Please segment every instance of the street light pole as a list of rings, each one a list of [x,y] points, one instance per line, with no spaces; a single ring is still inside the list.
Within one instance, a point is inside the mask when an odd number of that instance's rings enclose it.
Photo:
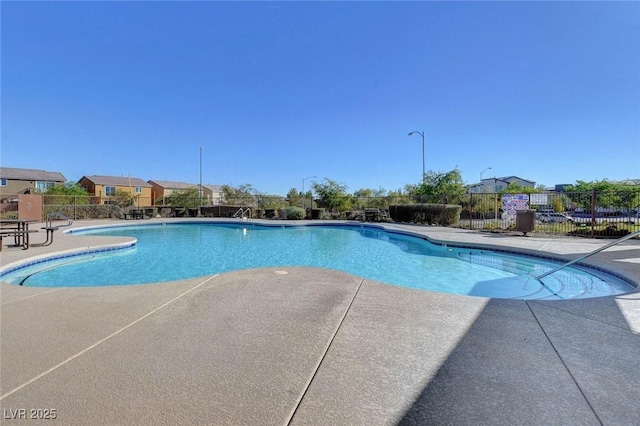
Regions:
[[[316,176],[308,176],[310,177],[303,178],[302,180],[302,184],[301,201],[301,205],[303,209],[305,208],[304,203],[304,183],[307,179],[316,178]]]
[[[485,168],[482,172],[481,170],[480,177],[480,183],[482,180],[482,176],[484,172],[491,169],[491,167],[487,167],[489,168]]]
[[[480,191],[484,193],[488,191],[486,191],[484,190],[484,186],[482,184],[482,176],[484,172],[491,169],[491,167],[488,167],[481,171],[480,176],[480,181],[479,183],[480,187]]]
[[[423,183],[425,180],[425,146],[424,135],[424,131],[421,132],[417,131],[413,131],[409,133],[408,132],[408,136],[412,136],[414,134],[419,134],[422,138],[422,177]]]
[[[199,206],[202,206],[203,189],[202,182],[202,162],[203,152],[203,148],[201,145],[200,150],[200,172],[199,191]]]

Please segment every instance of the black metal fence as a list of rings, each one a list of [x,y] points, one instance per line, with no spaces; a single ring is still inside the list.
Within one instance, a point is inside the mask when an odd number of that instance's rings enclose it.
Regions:
[[[471,229],[515,229],[516,213],[519,209],[533,210],[535,214],[535,232],[554,234],[618,237],[640,229],[640,190],[630,191],[588,192],[536,193],[521,197],[505,194],[469,194],[463,203],[462,225]]]
[[[329,200],[297,198],[289,201],[283,197],[273,197],[257,195],[225,204],[212,206],[201,206],[198,199],[188,200],[181,206],[163,205],[151,206],[151,200],[112,197],[108,200],[85,196],[43,195],[43,217],[53,210],[62,213],[74,220],[87,219],[121,218],[132,209],[144,210],[146,216],[179,217],[203,216],[208,217],[232,217],[240,210],[250,209],[251,218],[281,218],[277,210],[291,206],[304,207],[308,218],[371,221],[395,221],[393,206],[407,205],[424,206],[425,210],[436,204],[461,206],[460,218],[449,225],[450,220],[444,225],[469,229],[496,231],[515,231],[517,210],[535,210],[535,233],[616,237],[640,229],[640,188],[632,190],[603,192],[599,191],[574,193],[562,192],[523,194],[471,193],[455,196],[440,194],[418,197],[404,195],[376,197],[343,196]],[[17,206],[15,202],[0,204],[0,215],[5,218],[17,214]],[[417,222],[426,224],[441,225],[435,215],[415,215],[435,223]]]

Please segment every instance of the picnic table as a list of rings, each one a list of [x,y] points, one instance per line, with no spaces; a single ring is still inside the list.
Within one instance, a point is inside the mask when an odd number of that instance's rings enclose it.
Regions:
[[[23,250],[27,250],[30,244],[29,237],[30,234],[39,231],[29,229],[29,224],[31,223],[38,222],[38,220],[30,219],[0,219],[0,252],[2,249],[2,240],[5,236],[14,238],[14,246],[22,246]]]

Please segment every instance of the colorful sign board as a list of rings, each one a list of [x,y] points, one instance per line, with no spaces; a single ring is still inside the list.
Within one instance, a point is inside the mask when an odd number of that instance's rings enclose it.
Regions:
[[[529,195],[525,194],[504,194],[502,197],[503,206],[502,207],[503,211],[502,215],[502,219],[507,220],[515,220],[516,216],[516,212],[519,210],[529,210]]]

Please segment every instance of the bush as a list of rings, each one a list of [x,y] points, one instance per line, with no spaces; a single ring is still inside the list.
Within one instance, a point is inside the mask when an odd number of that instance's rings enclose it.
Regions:
[[[294,220],[299,220],[304,219],[306,214],[305,210],[300,207],[291,206],[289,207],[285,207],[280,209],[281,214],[283,219]]]
[[[73,220],[95,219],[118,218],[122,218],[122,210],[119,206],[108,204],[91,204],[87,205],[45,205],[43,210],[44,218],[51,212],[58,212],[63,214]]]
[[[462,210],[462,206],[458,205],[428,204],[416,204],[414,205],[390,205],[389,210],[390,216],[393,221],[399,222],[420,223],[437,224],[443,226],[448,226],[459,222]]]

